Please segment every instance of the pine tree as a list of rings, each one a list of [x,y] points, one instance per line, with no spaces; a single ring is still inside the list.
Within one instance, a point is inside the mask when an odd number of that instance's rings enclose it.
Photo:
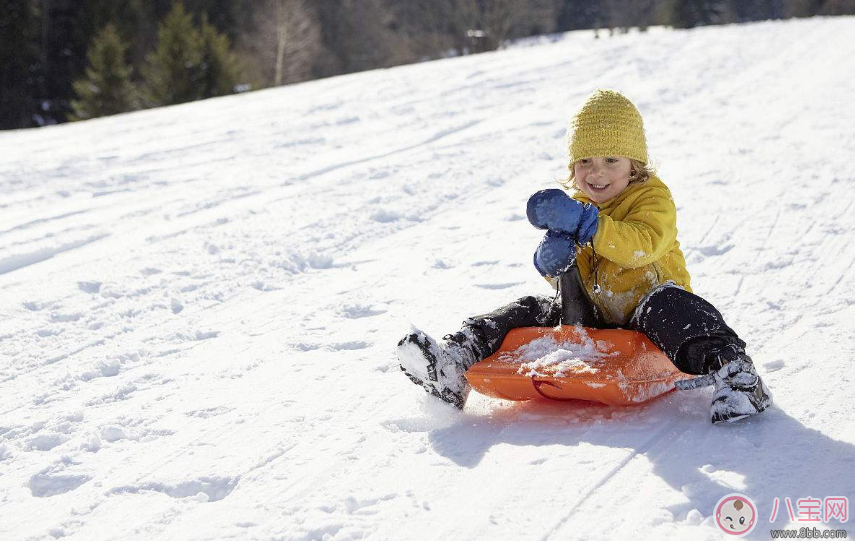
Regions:
[[[39,77],[40,71],[38,52],[33,44],[38,43],[34,14],[29,0],[0,0],[0,129],[14,129],[35,126],[34,117],[38,111],[36,97],[41,81]]]
[[[137,103],[136,90],[131,80],[132,68],[126,63],[127,45],[123,42],[114,25],[108,23],[96,36],[87,53],[88,65],[85,78],[74,81],[73,87],[78,99],[72,101],[73,120],[82,120],[134,110]]]
[[[230,48],[230,39],[224,34],[218,33],[216,28],[204,16],[201,31],[202,49],[200,70],[201,74],[199,93],[201,98],[205,98],[232,94],[239,81],[239,68],[235,57]]]
[[[230,48],[230,41],[225,34],[220,34],[215,27],[208,22],[207,16],[203,16],[201,30],[194,25],[192,15],[186,12],[181,4],[177,2],[158,28],[158,43],[155,51],[148,55],[143,71],[145,81],[144,98],[146,105],[154,107],[188,102],[233,93],[239,81],[240,71],[237,60]]]
[[[189,102],[200,98],[199,83],[201,76],[201,67],[203,52],[203,42],[201,33],[193,24],[192,16],[184,11],[182,3],[177,3],[158,26],[158,43],[156,49],[147,56],[146,63],[142,71],[145,81],[143,96],[146,105],[152,107]]]

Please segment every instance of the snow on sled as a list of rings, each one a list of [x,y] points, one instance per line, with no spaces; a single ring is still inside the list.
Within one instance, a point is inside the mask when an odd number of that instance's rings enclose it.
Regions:
[[[647,337],[637,331],[618,329],[597,329],[579,326],[566,325],[555,328],[541,327],[527,327],[510,330],[496,353],[472,366],[465,375],[474,390],[489,396],[516,401],[533,399],[541,397],[558,400],[579,399],[599,402],[610,405],[628,405],[642,403],[673,390],[675,381],[686,378]]]

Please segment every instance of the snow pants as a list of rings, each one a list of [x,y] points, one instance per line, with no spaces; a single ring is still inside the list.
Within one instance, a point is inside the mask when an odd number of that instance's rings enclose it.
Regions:
[[[745,344],[725,322],[719,311],[706,300],[677,286],[667,284],[655,290],[640,302],[626,328],[641,332],[660,348],[680,371],[689,374],[706,374],[731,360],[744,355]],[[561,277],[559,292],[554,299],[542,296],[525,296],[492,312],[466,319],[460,332],[446,336],[446,339],[469,342],[478,359],[482,359],[496,352],[509,331],[516,327],[539,326],[552,327],[560,324],[580,324],[596,328],[615,328],[605,324],[597,317],[595,309],[583,289],[575,267]]]

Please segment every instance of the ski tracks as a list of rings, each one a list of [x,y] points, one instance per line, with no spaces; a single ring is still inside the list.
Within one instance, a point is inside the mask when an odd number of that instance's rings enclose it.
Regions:
[[[640,455],[645,455],[658,446],[666,436],[672,436],[658,452],[662,452],[678,439],[679,435],[686,431],[691,425],[687,422],[670,418],[663,422],[661,427],[654,432],[647,440],[633,450],[624,458],[588,487],[566,513],[562,516],[540,537],[540,541],[546,541],[553,538],[577,513],[583,505],[595,497],[601,488],[616,479],[628,464]]]

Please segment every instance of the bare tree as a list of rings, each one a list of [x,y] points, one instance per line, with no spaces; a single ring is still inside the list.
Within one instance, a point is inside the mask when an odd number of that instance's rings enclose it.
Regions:
[[[503,43],[511,37],[513,32],[522,22],[526,16],[527,7],[522,3],[515,0],[492,0],[481,5],[481,13],[487,32],[491,36],[496,48],[500,47]]]
[[[316,59],[322,49],[320,26],[312,11],[308,8],[304,0],[260,0],[255,9],[252,27],[242,32],[238,40],[238,51],[252,66],[253,78],[262,86],[273,86],[313,79],[313,67]]]
[[[273,85],[280,86],[285,82],[286,68],[289,73],[289,79],[301,79],[300,70],[312,65],[310,57],[316,47],[316,42],[319,34],[317,26],[305,10],[302,0],[275,0],[276,52],[274,80]]]

